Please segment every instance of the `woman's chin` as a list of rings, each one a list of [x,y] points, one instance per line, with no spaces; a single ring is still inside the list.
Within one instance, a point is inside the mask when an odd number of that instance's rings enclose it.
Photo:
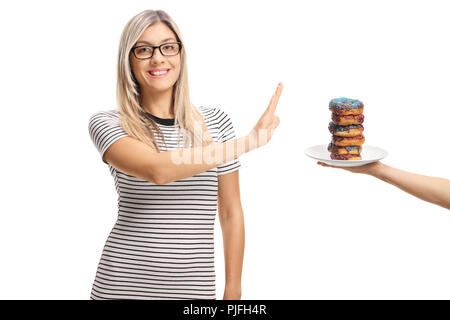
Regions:
[[[148,86],[149,91],[153,93],[162,93],[166,91],[171,89],[173,86],[174,85],[163,84],[155,85],[153,84]]]

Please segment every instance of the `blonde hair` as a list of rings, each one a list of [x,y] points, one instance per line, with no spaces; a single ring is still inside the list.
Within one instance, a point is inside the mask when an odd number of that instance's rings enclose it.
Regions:
[[[202,113],[191,103],[189,91],[186,57],[186,48],[181,34],[177,26],[167,13],[162,10],[145,10],[132,18],[126,25],[121,35],[118,55],[117,76],[117,94],[118,112],[120,116],[122,128],[127,134],[136,138],[160,152],[160,148],[155,142],[154,129],[164,142],[164,136],[154,121],[145,114],[145,110],[140,106],[140,87],[132,71],[130,60],[131,49],[145,30],[155,23],[162,22],[174,32],[178,41],[182,42],[180,72],[179,77],[172,88],[175,119],[175,127],[179,127],[178,142],[182,133],[185,144],[191,141],[193,146],[211,144],[213,140],[205,123]]]

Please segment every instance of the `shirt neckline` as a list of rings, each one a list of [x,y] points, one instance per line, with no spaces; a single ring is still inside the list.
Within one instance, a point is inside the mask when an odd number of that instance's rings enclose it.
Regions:
[[[147,115],[153,119],[156,122],[163,125],[172,126],[175,124],[175,118],[161,118],[157,117],[146,111],[144,111],[146,115]]]

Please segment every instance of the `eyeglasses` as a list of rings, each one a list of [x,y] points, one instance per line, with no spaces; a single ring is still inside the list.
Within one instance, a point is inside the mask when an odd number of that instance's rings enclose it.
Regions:
[[[173,56],[177,55],[180,51],[182,47],[181,42],[169,42],[171,43],[166,43],[159,45],[161,46],[156,46],[146,45],[133,47],[131,50],[133,54],[136,58],[141,60],[146,59],[151,59],[156,49],[159,49],[160,53],[164,56]]]

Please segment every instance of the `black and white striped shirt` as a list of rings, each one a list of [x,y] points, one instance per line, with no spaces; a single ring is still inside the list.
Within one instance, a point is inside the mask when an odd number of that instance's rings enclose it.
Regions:
[[[214,256],[214,225],[217,209],[218,175],[226,174],[239,169],[241,165],[238,158],[229,162],[191,177],[165,184],[158,185],[124,173],[108,164],[118,195],[118,218],[104,246],[91,292],[91,299],[216,299]],[[89,120],[89,134],[101,157],[110,145],[128,134],[121,128],[118,113],[114,110],[95,112]],[[198,107],[215,142],[223,142],[236,138],[232,122],[229,116],[219,108]],[[162,151],[178,148],[177,144],[178,130],[173,123],[173,119],[161,119],[149,114],[153,118],[163,133],[167,148],[163,145],[161,137],[156,136],[156,140]]]

